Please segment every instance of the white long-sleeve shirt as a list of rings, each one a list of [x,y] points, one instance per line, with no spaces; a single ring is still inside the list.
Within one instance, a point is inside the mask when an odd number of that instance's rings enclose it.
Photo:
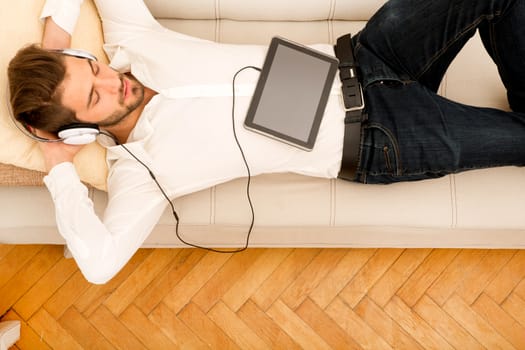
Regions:
[[[142,0],[103,0],[95,1],[102,20],[107,52],[113,68],[123,72],[128,70],[142,83],[158,93],[146,106],[127,142],[127,147],[142,161],[149,166],[171,199],[246,175],[246,169],[233,136],[231,116],[232,99],[231,92],[233,74],[246,65],[262,66],[267,51],[267,46],[220,44],[183,35],[162,27],[153,17]],[[79,267],[87,279],[94,283],[105,283],[119,271],[142,244],[157,222],[167,203],[145,169],[120,146],[108,146],[108,205],[101,220],[95,213],[92,204],[71,163],[62,163],[53,168],[44,180],[55,203],[57,225]],[[329,100],[314,150],[307,152],[246,130],[242,125],[258,76],[256,71],[244,71],[236,80],[236,131],[253,175],[264,173],[291,172],[320,177],[337,177],[341,162],[344,116],[339,96],[332,95]],[[82,0],[47,0],[41,16],[51,16],[56,23],[70,33],[74,27]],[[315,48],[333,55],[333,48],[328,45],[316,45]]]

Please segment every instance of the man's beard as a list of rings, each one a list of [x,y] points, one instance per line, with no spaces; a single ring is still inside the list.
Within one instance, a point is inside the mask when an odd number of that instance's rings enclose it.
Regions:
[[[125,105],[124,100],[124,90],[122,86],[120,93],[119,103],[122,109],[116,111],[106,118],[97,123],[101,127],[111,127],[117,125],[133,112],[137,108],[141,105],[144,99],[144,86],[137,80],[132,76],[127,76],[131,85],[130,88],[130,95],[136,98],[127,105]],[[120,76],[121,81],[123,82],[124,76],[122,73]],[[124,83],[121,85],[124,86]]]

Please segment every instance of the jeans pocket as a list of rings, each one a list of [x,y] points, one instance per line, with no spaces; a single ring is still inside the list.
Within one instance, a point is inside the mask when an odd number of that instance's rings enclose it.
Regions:
[[[363,144],[363,170],[368,176],[399,176],[401,167],[400,164],[399,148],[396,140],[391,131],[378,124],[368,124],[365,129],[365,140]]]

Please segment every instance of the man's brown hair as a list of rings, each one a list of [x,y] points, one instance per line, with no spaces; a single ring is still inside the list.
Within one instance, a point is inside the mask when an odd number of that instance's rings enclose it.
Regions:
[[[74,112],[70,109],[63,106],[61,100],[62,93],[59,87],[66,75],[66,70],[63,56],[59,53],[43,49],[34,44],[21,49],[9,63],[8,70],[10,101],[14,116],[22,124],[31,126],[38,129],[56,133],[61,127],[78,121]]]

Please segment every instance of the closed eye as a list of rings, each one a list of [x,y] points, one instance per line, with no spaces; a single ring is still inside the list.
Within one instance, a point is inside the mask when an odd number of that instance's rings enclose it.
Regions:
[[[93,85],[92,86],[88,97],[87,106],[88,109],[93,106],[97,104],[100,99],[98,92],[96,92]],[[100,69],[99,65],[90,60],[87,60],[93,75],[97,76],[100,70]]]

